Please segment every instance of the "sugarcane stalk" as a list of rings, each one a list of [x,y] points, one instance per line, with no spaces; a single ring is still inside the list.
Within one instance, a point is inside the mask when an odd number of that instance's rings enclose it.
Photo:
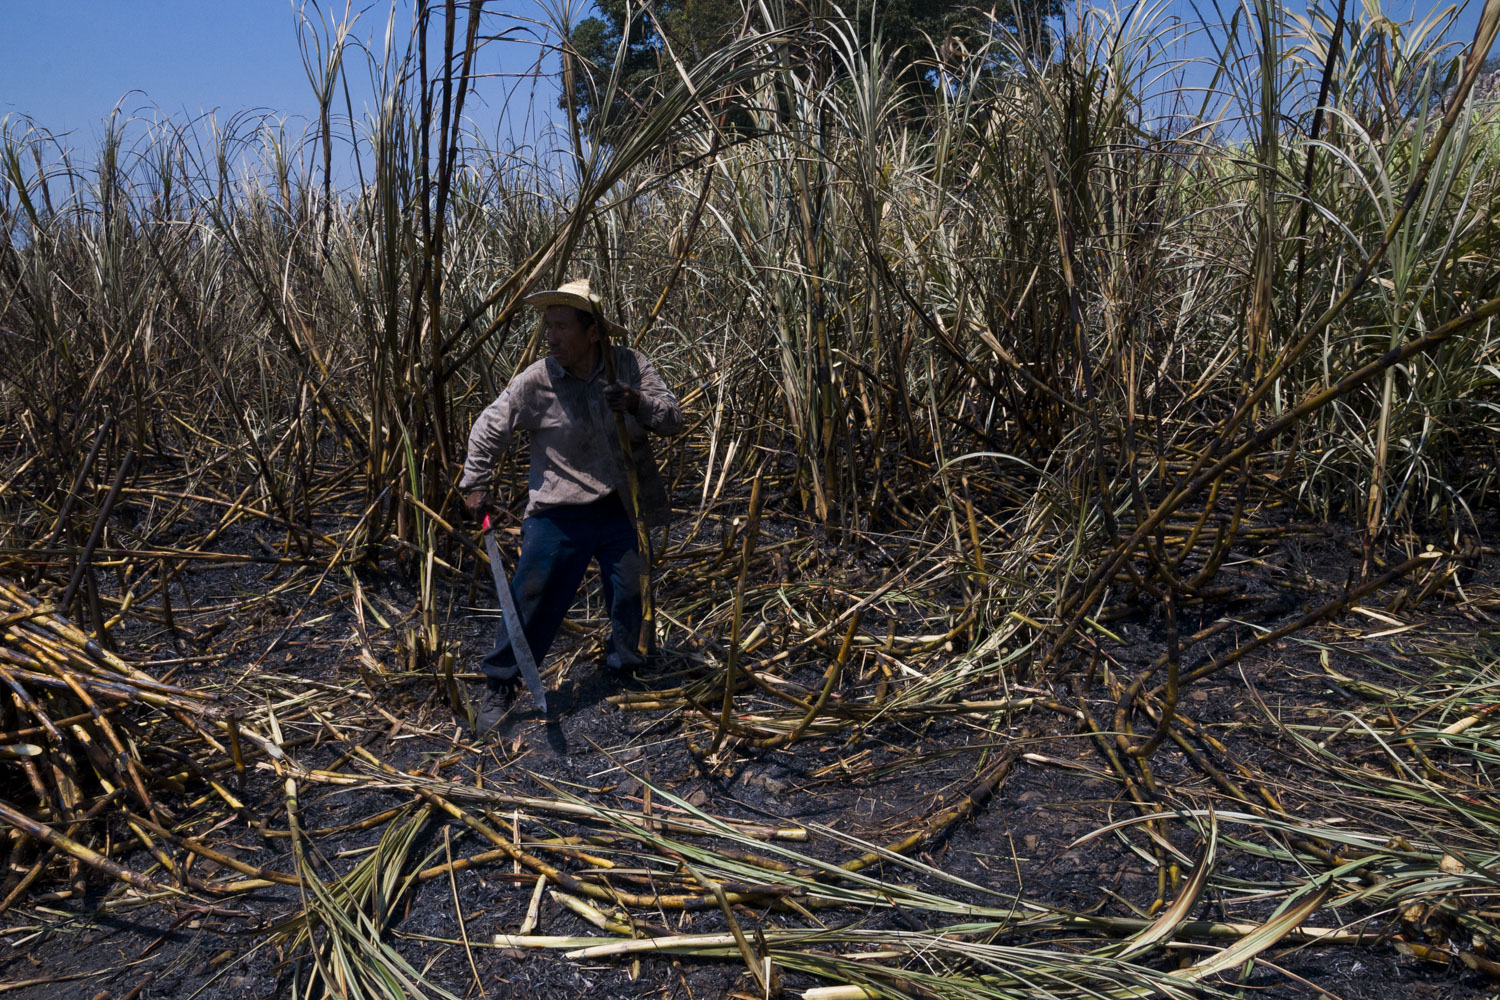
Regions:
[[[159,885],[149,878],[124,867],[101,854],[42,823],[37,822],[6,803],[0,802],[0,820],[104,873],[125,882],[144,893],[152,894],[175,893],[175,889]]]
[[[654,640],[655,626],[654,604],[652,590],[651,555],[649,532],[641,505],[639,478],[624,413],[613,411],[618,442],[624,461],[631,514],[635,525],[640,568],[642,623],[638,633],[636,650],[642,657],[648,653]],[[606,376],[612,384],[617,381],[615,358],[606,323],[602,317],[597,317],[593,327],[597,330]]]
[[[84,482],[114,422],[114,416],[111,414],[106,416],[96,435],[84,462],[80,465],[72,485],[59,511],[53,527],[41,548],[50,549],[56,544],[66,524],[67,519],[82,490]],[[28,585],[34,585],[41,573],[39,568],[28,578]]]
[[[129,448],[126,453],[97,516],[89,538],[79,557],[72,576],[59,604],[66,614],[88,567],[94,551],[102,536],[110,512],[120,493],[135,457],[135,448]],[[102,629],[103,622],[99,621],[94,624]]]
[[[853,641],[863,617],[863,608],[853,614],[838,654],[825,671],[824,684],[813,704],[809,706],[803,716],[792,730],[786,733],[754,742],[758,749],[777,749],[788,745],[801,738],[828,701],[841,676],[853,646]]]
[[[725,680],[719,727],[710,750],[717,753],[728,730],[734,692],[736,688],[745,592],[748,581],[749,568],[759,534],[761,496],[764,466],[763,462],[752,484],[747,521],[745,528],[731,621],[729,644],[726,657]]]

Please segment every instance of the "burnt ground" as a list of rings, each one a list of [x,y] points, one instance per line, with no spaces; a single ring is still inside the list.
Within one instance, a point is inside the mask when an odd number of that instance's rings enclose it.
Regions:
[[[285,599],[217,612],[218,628],[188,629],[182,652],[208,651],[214,659],[170,670],[174,683],[219,688],[224,699],[261,707],[319,690],[321,721],[282,707],[284,736],[305,768],[347,769],[353,742],[396,769],[551,800],[565,794],[636,810],[662,809],[661,791],[677,796],[713,815],[759,823],[816,823],[877,844],[897,841],[964,793],[977,769],[1004,753],[1016,756],[1008,775],[971,816],[916,849],[915,858],[984,888],[983,894],[901,870],[888,874],[962,900],[997,905],[1020,899],[1066,911],[1110,917],[1142,916],[1158,897],[1158,876],[1140,829],[1073,842],[1136,812],[1103,750],[1113,739],[1091,735],[1074,712],[1081,703],[1101,728],[1111,729],[1117,678],[1127,679],[1162,652],[1160,616],[1123,617],[1110,626],[1123,641],[1093,666],[1081,700],[1062,686],[1048,687],[1059,703],[1006,715],[988,711],[878,721],[768,752],[733,750],[705,759],[688,749],[710,737],[691,712],[622,710],[612,693],[673,689],[716,670],[680,631],[650,671],[626,679],[609,677],[597,660],[603,630],[596,596],[580,604],[551,658],[552,722],[541,719],[523,695],[488,740],[473,741],[455,721],[434,667],[397,671],[404,609],[417,603],[411,580],[362,573],[365,591],[388,624],[368,623],[386,673],[359,683],[349,593],[288,590]],[[280,885],[222,898],[143,902],[85,870],[75,883],[51,879],[0,920],[0,989],[19,998],[262,998],[293,995],[292,951],[265,941],[269,927],[302,908],[299,889]],[[1378,710],[1378,688],[1406,688],[1434,651],[1495,643],[1500,594],[1482,568],[1396,616],[1407,631],[1349,612],[1188,686],[1180,710],[1224,748],[1223,758],[1275,791],[1293,816],[1322,816],[1331,787],[1289,735],[1296,727]],[[536,877],[502,859],[416,885],[403,896],[387,937],[431,982],[463,997],[719,997],[749,988],[738,958],[570,961],[559,951],[462,947],[520,927]],[[1500,986],[1439,950],[1419,958],[1396,947],[1402,916],[1356,905],[1338,914],[1373,935],[1360,945],[1281,944],[1220,984],[1246,997],[1485,997]],[[302,782],[300,823],[313,834],[323,875],[348,871],[386,828],[350,826],[411,801],[410,791]],[[283,779],[263,761],[237,789],[256,828],[227,816],[217,839],[255,866],[292,871]],[[1193,910],[1197,920],[1263,921],[1280,899],[1265,894],[1301,876],[1286,862],[1222,845],[1216,870],[1267,892],[1205,895]],[[1292,597],[1259,620],[1277,626],[1338,589],[1357,556],[1343,540],[1324,534],[1313,557],[1300,550],[1281,580]],[[1192,809],[1226,803],[1205,772],[1169,741],[1149,759],[1160,800]],[[284,570],[242,565],[198,577],[198,600],[225,606],[287,578]],[[488,608],[481,588],[448,592],[448,633],[470,664],[487,644],[494,613],[469,611],[470,596]],[[409,872],[489,847],[458,824],[433,821],[413,845]],[[605,934],[547,897],[535,933],[561,935]],[[917,929],[933,918],[917,913],[839,911],[826,921]],[[711,910],[650,916],[677,933],[723,931],[723,916]],[[527,814],[527,837],[574,834],[583,829],[565,816]],[[817,834],[794,850],[841,861],[859,852]],[[159,634],[121,630],[121,647],[165,659]],[[1100,938],[1053,931],[1030,936],[1061,949],[1098,946]],[[1183,632],[1254,606],[1185,610]],[[796,916],[749,907],[739,917],[747,927],[798,923]],[[1149,958],[1157,968],[1171,968],[1198,955],[1190,944]],[[1186,657],[1191,666],[1234,646],[1232,631]],[[1190,857],[1201,853],[1203,839],[1181,825],[1169,834]],[[790,994],[821,982],[789,971]],[[573,871],[583,862],[556,851],[549,861]],[[139,850],[125,859],[140,871],[153,863]],[[810,687],[821,673],[821,663],[797,676]],[[200,859],[201,878],[225,874]],[[1382,608],[1395,589],[1363,602]]]

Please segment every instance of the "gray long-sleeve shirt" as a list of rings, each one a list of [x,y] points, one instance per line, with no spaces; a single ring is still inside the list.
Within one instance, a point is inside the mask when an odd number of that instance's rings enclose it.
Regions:
[[[585,504],[616,492],[628,511],[630,507],[628,485],[613,414],[601,393],[607,381],[602,360],[587,380],[574,376],[549,356],[522,370],[482,413],[471,430],[460,490],[465,492],[488,486],[497,460],[506,452],[517,429],[531,431],[528,516],[559,506]],[[682,431],[684,423],[678,400],[645,357],[629,347],[614,347],[617,380],[641,393],[638,411],[624,417],[638,476],[642,514],[647,526],[662,526],[668,521],[669,501],[646,432],[672,436]]]

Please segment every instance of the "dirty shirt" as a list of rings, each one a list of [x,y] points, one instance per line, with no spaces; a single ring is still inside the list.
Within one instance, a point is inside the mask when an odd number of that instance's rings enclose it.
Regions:
[[[488,486],[495,464],[508,448],[517,430],[531,432],[527,517],[560,506],[587,504],[615,493],[629,512],[629,489],[614,416],[602,393],[608,382],[602,360],[586,380],[573,375],[548,356],[524,369],[482,413],[471,430],[460,490],[464,492]],[[624,417],[637,472],[643,520],[651,527],[666,525],[669,515],[668,498],[646,433],[675,435],[685,427],[678,400],[644,356],[627,347],[614,347],[617,381],[640,392],[638,412]]]

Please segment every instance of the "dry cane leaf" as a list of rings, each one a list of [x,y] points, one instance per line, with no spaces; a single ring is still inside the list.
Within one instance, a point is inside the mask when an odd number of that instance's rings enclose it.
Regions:
[[[1408,942],[1399,940],[1395,942],[1395,949],[1401,954],[1417,958],[1432,963],[1446,966],[1451,963],[1452,956],[1449,952],[1418,942]]]
[[[1471,951],[1461,951],[1458,956],[1461,962],[1469,968],[1483,973],[1494,980],[1500,981],[1500,963],[1481,956]]]

